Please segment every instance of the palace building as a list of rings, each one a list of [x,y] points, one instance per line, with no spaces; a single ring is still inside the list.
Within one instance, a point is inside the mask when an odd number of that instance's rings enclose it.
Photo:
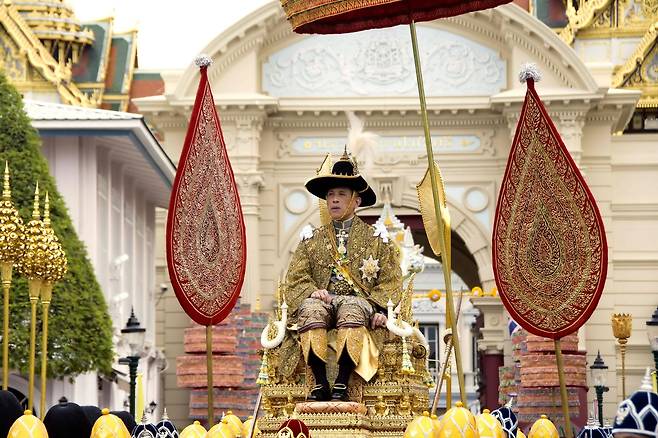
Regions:
[[[544,76],[537,88],[568,148],[595,195],[605,223],[609,247],[608,277],[604,294],[592,318],[579,333],[577,347],[590,365],[599,349],[609,369],[609,391],[605,396],[605,416],[610,419],[621,396],[619,349],[611,333],[611,312],[631,312],[636,323],[627,348],[626,371],[629,389],[636,387],[645,368],[653,362],[643,324],[656,306],[658,253],[656,249],[658,196],[652,186],[658,178],[658,161],[653,70],[656,30],[652,23],[658,16],[650,1],[582,1],[577,10],[554,1],[516,4],[417,25],[433,141],[445,183],[452,222],[453,271],[467,289],[480,288],[483,296],[469,297],[467,316],[460,323],[464,342],[469,400],[493,409],[499,401],[499,366],[514,367],[508,317],[498,297],[490,295],[495,286],[492,268],[491,235],[498,191],[526,88],[516,78],[521,64],[535,62]],[[359,213],[375,222],[387,200],[398,218],[412,229],[414,240],[429,251],[419,214],[415,186],[425,172],[426,162],[408,28],[400,27],[341,35],[299,35],[292,32],[277,1],[271,2],[239,21],[208,43],[203,52],[214,59],[209,75],[241,198],[247,231],[248,267],[241,300],[271,310],[277,279],[282,277],[305,224],[319,225],[317,204],[303,187],[326,153],[341,154],[349,124],[343,111],[352,110],[365,121],[366,129],[379,135],[374,166],[367,173],[381,202]],[[198,69],[191,64],[184,72],[163,74],[164,94],[134,100],[137,107],[162,136],[165,149],[174,161],[180,154],[199,77]],[[171,293],[162,301],[158,333],[170,361],[184,354],[180,338],[190,322]],[[176,387],[176,371],[170,366],[164,377],[164,401],[172,418],[185,419],[190,411],[189,390]],[[414,305],[423,325],[442,331],[444,322],[443,304],[420,299]],[[430,265],[416,292],[443,287],[440,273]],[[583,388],[579,410],[585,416],[594,393]],[[167,281],[164,259],[160,252],[158,281]],[[167,213],[157,216],[162,231]]]

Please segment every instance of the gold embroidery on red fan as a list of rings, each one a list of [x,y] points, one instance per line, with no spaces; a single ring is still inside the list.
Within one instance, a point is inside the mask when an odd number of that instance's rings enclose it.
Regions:
[[[605,279],[607,256],[603,225],[594,200],[530,83],[529,88],[510,155],[497,206],[493,239],[494,269],[497,286],[506,307],[515,320],[532,333],[553,338],[559,338],[576,330],[585,322],[597,304]]]
[[[237,300],[243,280],[246,262],[245,232],[238,192],[228,158],[206,71],[202,68],[200,88],[194,110],[176,178],[170,206],[167,235],[167,245],[170,276],[178,299],[185,311],[197,322],[204,325],[215,324],[228,315]]]

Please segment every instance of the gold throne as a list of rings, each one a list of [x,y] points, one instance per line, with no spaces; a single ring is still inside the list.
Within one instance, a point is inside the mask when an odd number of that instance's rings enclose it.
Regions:
[[[371,336],[379,340],[379,364],[376,375],[368,382],[355,373],[351,376],[348,388],[349,402],[307,402],[306,398],[315,382],[311,371],[304,362],[297,334],[294,327],[285,327],[286,309],[285,301],[280,307],[279,321],[268,324],[261,338],[262,344],[271,346],[265,350],[259,380],[262,387],[262,402],[263,416],[258,422],[264,437],[274,437],[278,428],[284,421],[292,416],[300,419],[311,429],[314,438],[333,437],[382,437],[401,436],[411,419],[428,409],[429,389],[434,383],[427,366],[428,345],[418,328],[410,325],[412,320],[411,301],[413,281],[410,281],[400,307],[401,311],[392,328],[381,328],[371,331]],[[329,333],[329,352],[327,364],[328,380],[333,381],[337,373],[336,354],[331,341],[336,332],[332,329]],[[413,333],[403,338],[392,332],[403,332],[394,327],[406,327],[406,334]],[[279,345],[272,347],[272,340],[278,337]],[[393,314],[389,307],[389,321]],[[281,336],[281,329],[285,330],[285,335]]]

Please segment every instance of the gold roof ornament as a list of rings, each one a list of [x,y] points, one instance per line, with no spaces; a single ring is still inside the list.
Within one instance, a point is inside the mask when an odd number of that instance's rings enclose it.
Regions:
[[[73,10],[64,0],[37,1],[31,0],[12,0],[12,5],[19,13],[32,30],[34,34],[49,50],[54,58],[65,64],[69,62],[74,64],[78,62],[83,47],[94,43],[94,34],[89,30],[82,27]]]
[[[434,420],[430,417],[429,412],[425,411],[422,415],[418,416],[411,421],[404,433],[403,438],[439,438],[440,428],[440,423]]]
[[[180,434],[180,438],[206,438],[207,432],[205,428],[201,425],[199,421],[194,421],[193,423],[184,428]]]
[[[34,416],[30,410],[25,410],[23,416],[19,417],[13,424],[9,430],[7,438],[48,438],[48,433],[43,423],[35,416]]]
[[[504,438],[505,436],[501,423],[490,413],[489,409],[484,409],[482,413],[476,416],[476,421],[478,432],[480,438]]]
[[[528,435],[528,438],[559,438],[559,434],[554,424],[550,421],[546,415],[541,415],[540,419],[537,420],[533,425]]]
[[[567,44],[570,45],[573,43],[575,36],[578,31],[591,25],[600,13],[612,3],[612,0],[585,0],[580,2],[578,9],[576,10],[571,2],[567,2],[567,7],[566,14],[569,21],[567,25],[559,34],[560,38]]]
[[[458,400],[453,408],[450,409],[446,412],[441,421],[441,429],[439,438],[479,438],[475,417],[470,411],[464,407],[462,402]]]

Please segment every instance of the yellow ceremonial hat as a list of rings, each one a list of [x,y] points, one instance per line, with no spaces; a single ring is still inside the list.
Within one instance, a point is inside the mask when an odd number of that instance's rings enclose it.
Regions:
[[[528,435],[528,438],[559,438],[558,432],[554,424],[550,421],[546,415],[541,415],[540,419],[537,420],[533,425]]]
[[[7,438],[48,438],[48,433],[43,423],[38,418],[34,416],[30,410],[25,410],[23,416],[19,417],[12,425],[8,433]]]
[[[457,402],[454,407],[447,411],[441,422],[441,430],[439,436],[441,438],[479,438],[475,417],[468,409],[464,408],[462,402]]]
[[[424,411],[422,415],[415,418],[408,425],[404,433],[403,438],[439,438],[440,424],[431,418],[428,412]]]
[[[517,430],[516,438],[526,438],[526,436],[520,428],[518,429]]]
[[[236,438],[240,436],[240,431],[236,434],[233,428],[225,416],[221,422],[213,426],[207,433],[206,438]]]
[[[242,428],[242,438],[247,437],[252,423],[254,422],[253,416],[249,416],[247,420],[243,423]],[[254,428],[253,435],[251,436],[256,437],[262,434],[261,433],[261,432],[256,423],[256,425]]]
[[[239,417],[233,414],[231,410],[229,410],[224,417],[233,430],[235,434],[239,436],[241,434],[242,428],[242,422]]]
[[[501,423],[492,415],[488,409],[484,409],[483,412],[476,417],[476,421],[478,432],[480,438],[504,438],[505,436]]]
[[[189,425],[185,428],[183,430],[180,434],[180,438],[206,438],[207,431],[198,421],[194,421],[193,424]]]
[[[434,425],[435,430],[440,432],[441,428],[441,421],[437,416],[436,414],[432,414],[431,417],[431,419]]]
[[[114,414],[110,414],[109,409],[106,408],[102,410],[102,414],[96,421],[93,426],[90,438],[129,438],[132,437],[122,420]]]

